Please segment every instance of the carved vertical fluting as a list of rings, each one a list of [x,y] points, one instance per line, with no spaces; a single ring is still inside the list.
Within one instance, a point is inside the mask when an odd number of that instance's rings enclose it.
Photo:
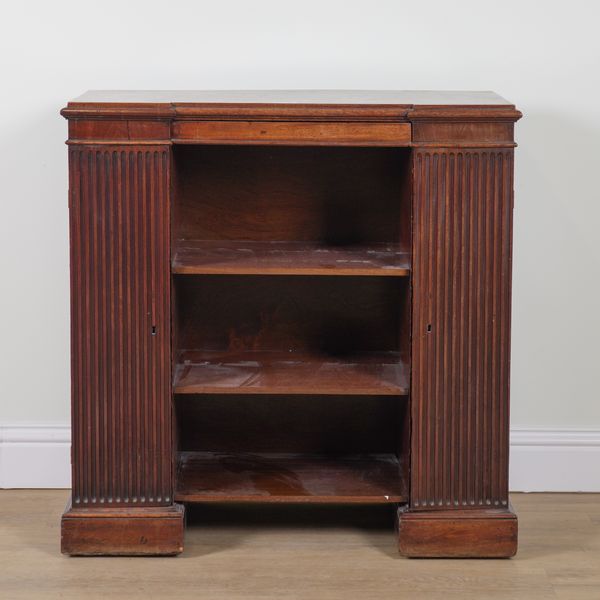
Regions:
[[[70,180],[72,399],[72,507],[172,504],[171,446],[169,260],[169,146],[84,146],[72,145],[69,150]]]
[[[414,150],[413,246],[412,401],[411,504],[412,508],[506,507],[508,502],[509,392],[513,149],[434,149],[422,148]]]

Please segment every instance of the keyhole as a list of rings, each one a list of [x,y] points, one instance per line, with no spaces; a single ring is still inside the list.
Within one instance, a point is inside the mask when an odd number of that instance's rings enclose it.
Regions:
[[[151,329],[151,335],[154,336],[156,335],[156,327],[154,324]]]
[[[429,334],[432,330],[432,326],[433,325],[429,324],[427,326],[427,331]]]

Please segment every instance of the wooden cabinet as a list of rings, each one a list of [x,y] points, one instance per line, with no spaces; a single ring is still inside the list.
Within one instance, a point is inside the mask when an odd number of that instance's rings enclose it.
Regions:
[[[509,385],[514,123],[521,116],[514,106],[492,93],[424,92],[89,92],[62,110],[69,123],[72,362],[72,500],[62,519],[62,550],[69,554],[175,554],[183,550],[184,502],[390,503],[398,506],[399,549],[406,556],[513,556],[517,547],[517,522],[508,502]]]

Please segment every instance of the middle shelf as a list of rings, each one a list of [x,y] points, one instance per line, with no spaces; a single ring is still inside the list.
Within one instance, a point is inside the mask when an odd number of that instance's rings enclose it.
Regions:
[[[172,262],[172,272],[176,274],[197,275],[205,274],[254,275],[313,275],[408,276],[410,272],[410,254],[403,248],[396,244],[340,245],[328,245],[324,243],[283,241],[240,241],[220,240],[214,241],[178,240],[175,245],[175,250]]]
[[[344,358],[300,352],[242,352],[238,353],[191,351],[182,351],[174,370],[173,392],[177,394],[293,394],[407,395],[409,390],[408,370],[397,352],[375,352]]]

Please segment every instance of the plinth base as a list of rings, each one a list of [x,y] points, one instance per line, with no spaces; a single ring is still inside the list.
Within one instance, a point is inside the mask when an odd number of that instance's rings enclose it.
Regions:
[[[84,556],[103,555],[175,555],[181,553],[183,549],[184,521],[184,506],[179,504],[165,507],[83,508],[74,509],[69,502],[61,520],[61,550],[64,554]]]

